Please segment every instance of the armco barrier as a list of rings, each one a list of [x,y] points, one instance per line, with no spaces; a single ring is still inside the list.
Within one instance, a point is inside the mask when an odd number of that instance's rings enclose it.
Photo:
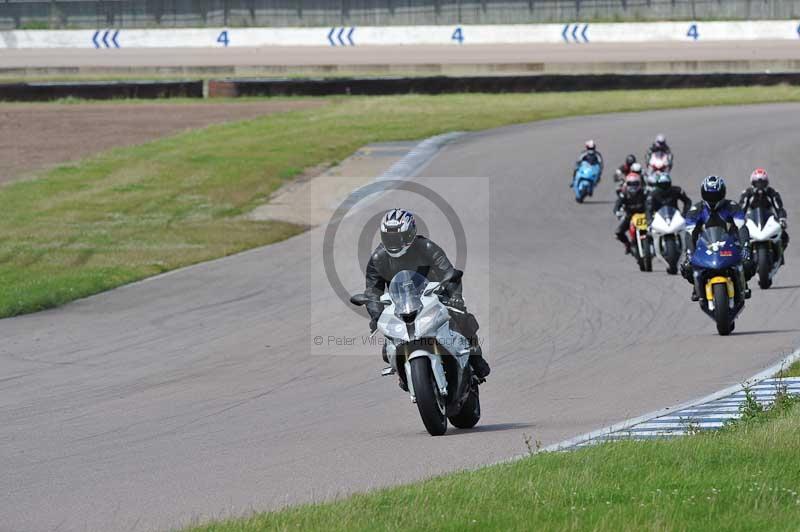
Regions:
[[[380,95],[413,94],[480,93],[511,93],[641,89],[700,88],[788,84],[800,86],[800,73],[780,73],[776,74],[756,73],[722,74],[610,75],[549,75],[503,76],[380,78],[319,79],[243,80],[208,81],[208,97],[270,96]]]
[[[203,98],[203,81],[178,81],[174,82],[144,81],[142,82],[97,82],[63,83],[22,83],[0,84],[0,101],[20,101],[25,102],[54,100],[64,98],[73,98],[98,100],[138,98],[147,99],[182,97],[197,98]]]
[[[575,46],[597,43],[678,42],[774,40],[800,40],[800,21],[794,20],[763,21],[617,23],[514,24],[506,25],[377,26],[343,26],[308,28],[239,28],[163,29],[122,29],[113,27],[96,30],[28,30],[0,31],[0,49],[51,48],[88,48],[110,53],[119,48],[209,48],[277,46],[321,46],[345,48],[360,46],[440,45],[556,43]]]

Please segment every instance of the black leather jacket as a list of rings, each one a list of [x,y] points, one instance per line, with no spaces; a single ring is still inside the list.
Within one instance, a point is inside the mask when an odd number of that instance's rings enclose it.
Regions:
[[[656,188],[647,196],[646,205],[646,212],[648,220],[652,220],[653,214],[663,207],[668,206],[678,209],[678,201],[682,201],[682,213],[684,217],[692,205],[691,200],[681,188],[676,186],[673,186],[667,191]]]
[[[408,250],[400,257],[394,258],[389,255],[381,243],[373,253],[366,267],[366,294],[372,299],[378,300],[383,294],[394,275],[403,270],[412,270],[424,276],[430,281],[439,281],[452,274],[454,267],[442,249],[432,241],[422,236],[417,236]],[[445,288],[445,297],[461,297],[461,284],[460,280],[448,284]],[[381,314],[384,308],[381,304],[372,303],[367,305],[367,309],[373,319],[377,319]]]
[[[743,191],[739,201],[739,205],[745,213],[751,208],[757,207],[774,209],[778,218],[786,218],[787,214],[780,195],[774,188],[768,187],[762,191],[753,187],[749,187]]]
[[[646,205],[646,198],[643,191],[640,191],[632,196],[626,193],[620,194],[617,199],[613,209],[615,214],[622,209],[627,217],[637,213],[644,213]]]

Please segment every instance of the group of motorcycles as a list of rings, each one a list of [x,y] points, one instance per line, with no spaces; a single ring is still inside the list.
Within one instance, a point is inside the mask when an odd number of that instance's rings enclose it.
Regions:
[[[450,326],[452,314],[464,311],[441,302],[439,295],[446,283],[459,280],[455,277],[433,283],[417,272],[405,270],[395,275],[379,302],[385,307],[377,323],[377,329],[386,339],[384,356],[389,365],[382,374],[399,376],[401,387],[409,393],[429,434],[436,436],[444,434],[449,423],[458,428],[470,428],[478,424],[481,414],[478,386],[481,381],[474,375],[469,360],[471,351],[468,339]],[[731,334],[746,299],[741,248],[735,235],[729,233],[725,227],[713,226],[704,229],[697,240],[690,262],[704,290],[698,299],[702,310],[715,321],[720,335]],[[664,261],[668,275],[678,274],[680,260],[689,243],[686,220],[676,207],[663,206],[649,220],[644,212],[632,214],[629,231],[632,252],[641,271],[652,272],[654,257]],[[763,289],[769,288],[782,263],[781,226],[774,211],[757,206],[746,213],[746,224],[750,233],[750,245],[755,260],[759,286]],[[582,162],[574,173],[572,186],[578,203],[591,196],[600,180],[601,165]],[[660,173],[672,171],[671,154],[656,152],[648,159],[644,177],[647,189],[652,189]],[[362,306],[372,302],[366,294],[355,294],[350,300],[353,305]],[[456,269],[454,276],[461,276]]]
[[[698,296],[701,310],[715,321],[718,333],[724,336],[735,330],[735,320],[744,308],[746,296],[744,282],[737,283],[736,279],[744,280],[742,251],[736,235],[731,234],[723,227],[707,227],[700,234],[689,260],[693,271],[699,272],[702,291]],[[641,271],[652,272],[654,257],[665,262],[667,274],[678,274],[680,260],[688,246],[689,236],[684,215],[674,206],[664,206],[654,213],[650,222],[644,212],[632,214],[628,234],[631,244],[631,252]],[[782,235],[783,229],[773,209],[757,206],[745,212],[745,223],[749,231],[752,256],[759,287],[769,289],[783,262]],[[573,188],[580,204],[587,195],[591,196],[600,178],[600,166],[582,163],[573,176]],[[644,171],[645,193],[651,193],[660,173],[672,171],[672,155],[655,151],[650,158]]]

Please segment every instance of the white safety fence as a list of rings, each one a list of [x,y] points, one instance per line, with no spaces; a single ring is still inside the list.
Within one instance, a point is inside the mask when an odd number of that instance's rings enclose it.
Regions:
[[[110,28],[98,30],[17,30],[0,32],[0,49],[47,48],[86,48],[107,49],[130,48],[238,47],[276,46],[326,46],[335,47],[368,46],[502,44],[537,43],[555,43],[588,45],[594,43],[679,42],[772,40],[797,40],[800,51],[800,21],[745,21],[741,22],[685,22],[509,25],[415,26],[306,28],[215,28],[193,29],[120,29]]]

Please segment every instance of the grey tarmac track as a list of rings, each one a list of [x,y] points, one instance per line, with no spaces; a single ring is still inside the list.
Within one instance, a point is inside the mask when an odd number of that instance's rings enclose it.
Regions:
[[[464,64],[585,63],[685,61],[737,61],[800,60],[800,45],[795,41],[774,41],[655,43],[532,44],[474,45],[437,46],[433,45],[331,47],[253,47],[160,49],[156,48],[88,49],[7,49],[0,54],[0,68],[91,67],[194,67],[239,66],[387,65],[394,66],[426,64],[458,65]]]
[[[712,172],[728,176],[731,192],[738,193],[754,165],[766,165],[790,207],[790,224],[800,219],[795,171],[800,163],[797,127],[800,105],[769,105],[610,115],[543,122],[466,135],[449,146],[415,180],[445,195],[463,220],[468,237],[489,226],[491,253],[486,256],[474,245],[467,261],[465,296],[482,321],[494,373],[482,388],[483,418],[478,428],[432,439],[424,430],[414,407],[391,379],[378,377],[381,365],[376,348],[358,356],[311,355],[314,334],[359,335],[367,326],[327,291],[310,293],[311,279],[320,277],[318,229],[279,244],[178,271],[43,313],[0,321],[0,530],[162,530],[210,518],[327,498],[501,460],[525,451],[525,434],[547,444],[721,389],[779,360],[800,341],[800,253],[795,242],[773,290],[755,291],[731,338],[717,337],[713,323],[689,300],[690,285],[662,270],[643,275],[613,239],[611,168],[630,150],[642,152],[655,132],[665,132],[676,152],[675,180],[696,196],[698,178]],[[588,136],[596,138],[609,163],[605,179],[592,201],[578,207],[567,187],[573,157]],[[478,194],[475,188],[453,187],[451,176],[487,177],[492,194]],[[359,270],[352,260],[341,265],[347,288],[359,288]],[[356,220],[397,201],[392,192],[351,217]],[[340,234],[345,248],[358,225]],[[429,205],[411,205],[434,221]]]

